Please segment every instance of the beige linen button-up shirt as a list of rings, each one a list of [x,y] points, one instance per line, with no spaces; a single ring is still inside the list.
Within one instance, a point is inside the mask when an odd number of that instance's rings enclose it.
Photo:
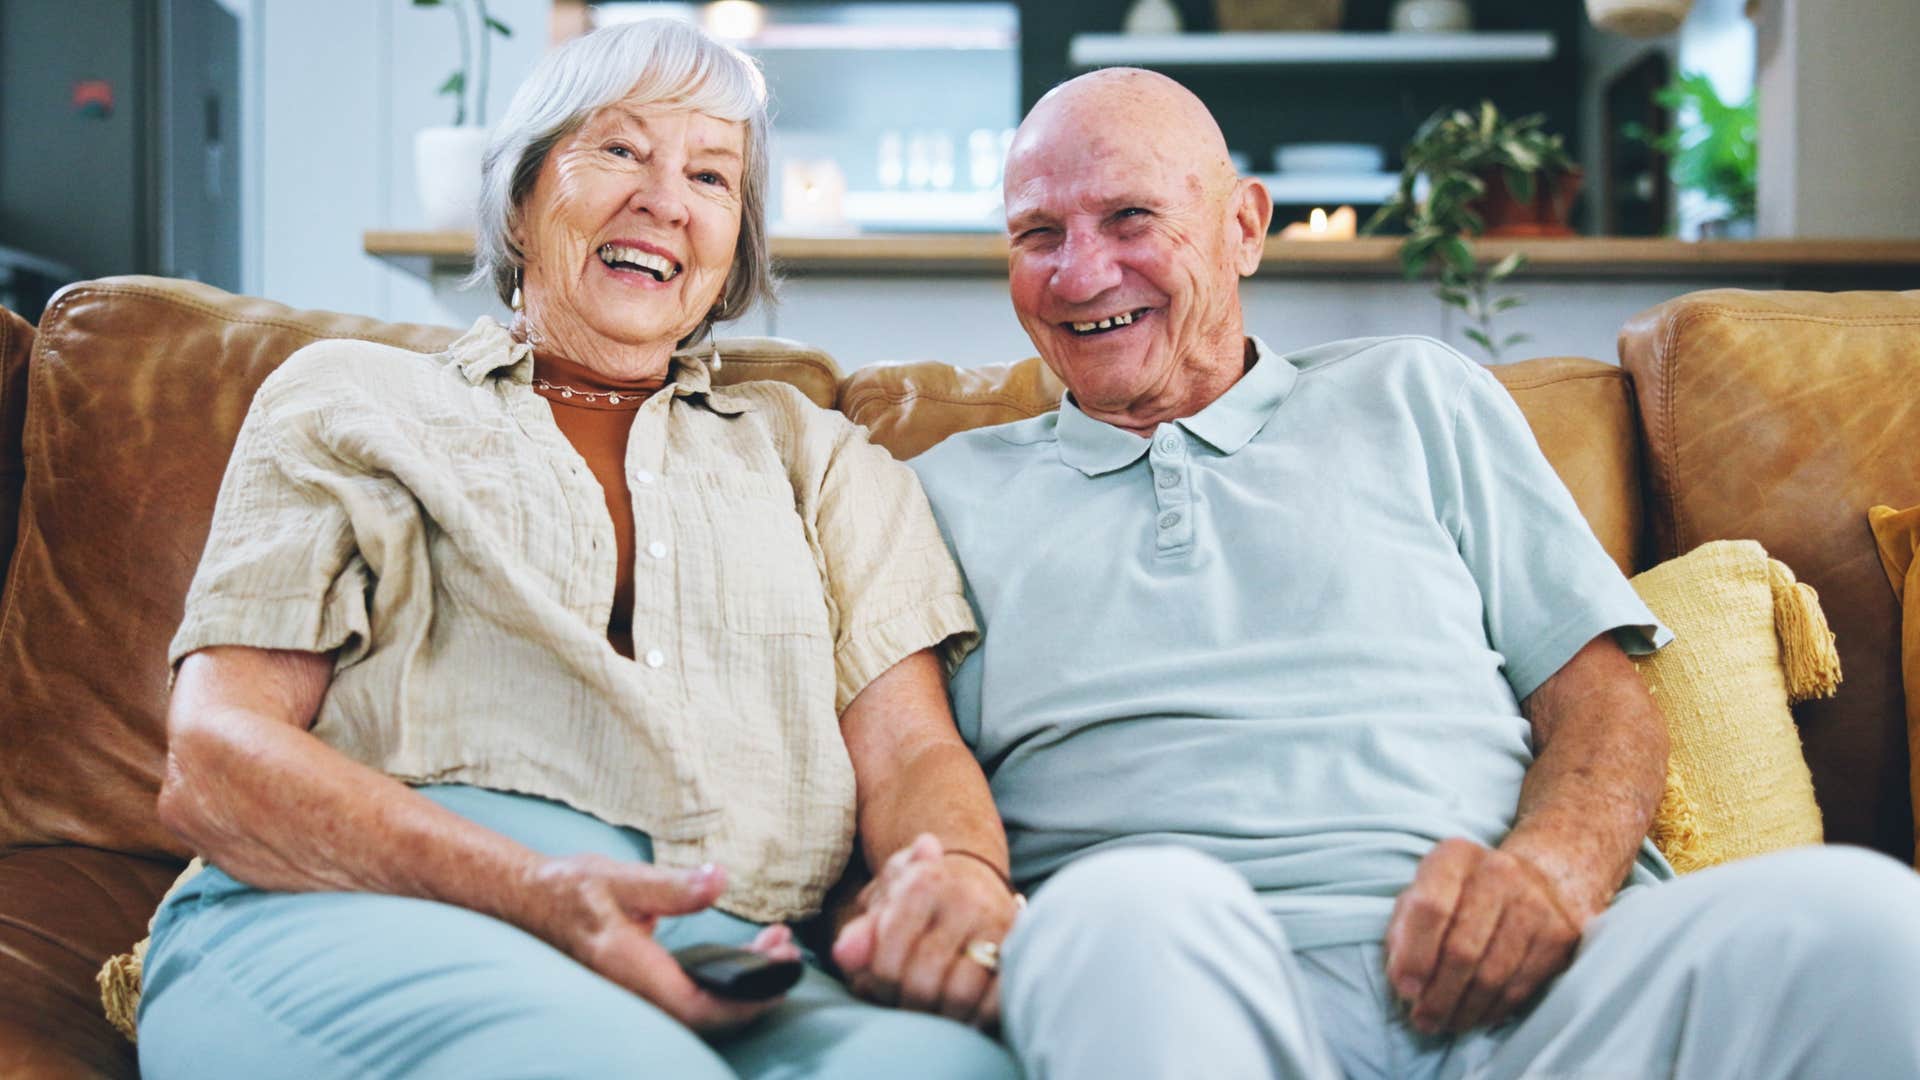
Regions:
[[[756,921],[791,919],[815,912],[853,848],[855,786],[837,715],[870,680],[921,647],[970,643],[974,627],[961,582],[914,476],[839,414],[817,408],[788,385],[763,381],[715,389],[703,364],[676,358],[668,385],[637,412],[625,457],[636,534],[634,661],[618,655],[605,638],[616,576],[614,532],[600,487],[531,387],[531,352],[486,317],[441,354],[430,356],[357,340],[322,341],[297,352],[259,388],[228,464],[207,545],[169,661],[213,644],[335,652],[335,673],[312,732],[347,756],[412,784],[454,782],[541,795],[651,836],[662,865],[724,864],[733,884],[718,906]]]

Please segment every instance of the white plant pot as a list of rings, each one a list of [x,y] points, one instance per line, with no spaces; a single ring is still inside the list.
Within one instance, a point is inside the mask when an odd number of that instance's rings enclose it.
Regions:
[[[1465,0],[1397,0],[1390,11],[1389,24],[1392,31],[1419,33],[1444,33],[1465,32],[1472,29],[1472,12]]]
[[[482,181],[481,166],[488,135],[486,128],[472,126],[425,128],[416,133],[414,161],[417,187],[424,212],[425,226],[431,230],[474,230],[478,224],[477,209]]]
[[[1689,13],[1693,0],[1585,0],[1589,17],[1594,26],[1602,30],[1639,38],[1663,36],[1675,32]]]

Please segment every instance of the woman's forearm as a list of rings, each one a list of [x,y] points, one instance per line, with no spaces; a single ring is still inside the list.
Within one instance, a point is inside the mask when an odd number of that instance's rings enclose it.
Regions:
[[[544,861],[537,853],[502,835],[459,817],[404,785],[327,747],[307,731],[332,672],[327,656],[248,649],[214,649],[191,655],[181,665],[170,710],[168,763],[159,806],[162,820],[200,853],[235,878],[260,888],[281,891],[370,891],[453,903],[525,925],[536,918],[528,895]]]

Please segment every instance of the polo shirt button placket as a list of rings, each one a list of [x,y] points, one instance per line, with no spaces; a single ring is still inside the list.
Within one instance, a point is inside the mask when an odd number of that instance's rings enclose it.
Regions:
[[[1161,554],[1177,553],[1192,545],[1193,535],[1189,502],[1189,461],[1185,453],[1185,441],[1180,431],[1169,425],[1156,434],[1148,463],[1154,474],[1155,518],[1155,550]]]

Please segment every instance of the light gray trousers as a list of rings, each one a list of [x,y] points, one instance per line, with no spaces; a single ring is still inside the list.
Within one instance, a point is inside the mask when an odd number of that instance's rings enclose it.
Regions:
[[[1721,866],[1636,892],[1591,923],[1573,963],[1521,1017],[1458,1037],[1424,1037],[1406,1024],[1385,980],[1381,948],[1372,944],[1293,951],[1244,878],[1221,862],[1180,847],[1142,847],[1103,852],[1070,865],[1040,889],[1005,945],[1002,987],[1006,1033],[1030,1080],[1170,1078],[1584,1078],[1901,1078],[1920,1078],[1920,875],[1890,859],[1857,848],[1807,848]]]

